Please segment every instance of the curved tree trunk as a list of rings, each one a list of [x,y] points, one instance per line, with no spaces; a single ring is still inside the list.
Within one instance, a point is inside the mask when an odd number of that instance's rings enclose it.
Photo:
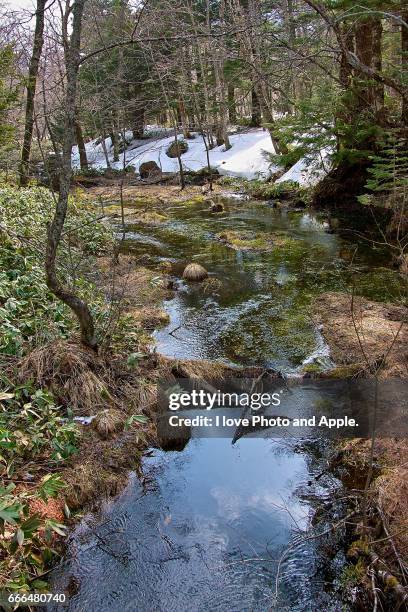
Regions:
[[[68,14],[63,22],[63,33],[65,56],[66,78],[64,131],[62,159],[60,171],[60,189],[53,219],[48,228],[48,237],[46,249],[46,281],[49,288],[57,298],[61,300],[73,311],[77,318],[80,326],[82,343],[95,350],[97,349],[93,319],[88,305],[71,291],[60,283],[57,275],[56,262],[57,251],[60,243],[67,212],[69,192],[72,173],[71,157],[72,147],[75,141],[75,108],[77,85],[77,79],[83,11],[86,0],[76,0],[73,6],[72,34],[68,40],[67,28]]]
[[[29,164],[32,140],[34,120],[34,108],[36,85],[40,61],[44,40],[43,36],[44,28],[44,13],[47,0],[37,0],[36,19],[33,48],[29,66],[29,72],[27,84],[27,90],[24,135],[20,166],[19,181],[21,186],[27,185],[29,176]]]

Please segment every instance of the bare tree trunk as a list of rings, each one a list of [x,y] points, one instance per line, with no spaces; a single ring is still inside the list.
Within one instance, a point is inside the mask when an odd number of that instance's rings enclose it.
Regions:
[[[403,78],[408,79],[408,29],[405,25],[401,25],[401,70]],[[404,126],[408,127],[408,98],[406,97],[402,99],[402,109],[401,116],[402,122]],[[408,24],[408,10],[405,10],[402,15],[402,19],[404,20],[405,24]]]
[[[110,135],[113,151],[113,162],[118,162],[119,160],[119,141],[118,134],[116,130],[114,125],[113,124],[112,129]]]
[[[134,115],[134,121],[132,130],[134,139],[142,139],[144,132],[144,125],[145,107],[141,102],[137,104]]]
[[[185,180],[184,171],[181,158],[181,153],[180,151],[177,130],[176,120],[174,117],[174,135],[176,146],[176,152],[179,166],[180,182],[180,187],[182,191],[185,187]]]
[[[227,91],[228,95],[228,109],[229,121],[231,124],[235,124],[237,122],[237,118],[235,100],[235,91],[234,84],[232,83],[228,83],[228,87]]]
[[[353,71],[344,52],[342,52],[340,62],[339,77],[343,90],[343,96],[342,103],[336,117],[336,121],[341,124],[347,124],[352,121],[354,100],[354,96],[350,95],[350,90],[352,86],[353,78]],[[348,28],[344,33],[347,48],[349,51],[354,53],[354,35],[352,30]],[[337,137],[337,150],[340,150],[342,143],[341,135],[342,129],[339,129]]]
[[[216,57],[214,57],[214,69],[216,86],[219,109],[218,108],[217,145],[224,144],[226,150],[230,149],[231,147],[228,134],[227,117],[227,106],[225,96],[225,85],[223,75],[223,53],[220,48]]]
[[[214,147],[213,132],[213,127],[209,88],[207,78],[208,70],[202,52],[199,39],[197,39],[196,48],[199,67],[199,71],[203,88],[203,92],[205,115],[205,121],[208,134],[208,145],[210,149]],[[198,32],[194,14],[194,10],[189,2],[189,14],[194,34],[196,36]]]
[[[294,11],[293,0],[286,0],[285,9],[285,26],[287,33],[290,48],[293,49],[296,47],[296,30],[294,16]],[[291,113],[295,110],[293,104],[289,101],[291,97],[296,100],[297,91],[296,82],[296,76],[293,69],[292,61],[289,61],[288,70],[288,79],[285,87],[287,100],[283,100],[283,103],[286,108],[287,112]]]
[[[219,131],[219,140],[223,141],[226,150],[230,149],[231,146],[228,134],[228,109],[226,95],[226,88],[224,75],[225,55],[225,48],[223,40],[221,39],[218,44],[218,49],[214,46],[212,46],[212,52],[216,89],[218,101]],[[225,4],[223,0],[220,1],[220,16],[221,22],[224,22],[225,14]],[[209,13],[209,2],[207,2],[207,13]],[[208,30],[210,31],[209,17],[208,20]]]
[[[36,19],[33,48],[29,68],[29,72],[27,84],[27,92],[26,103],[24,136],[23,143],[20,166],[20,172],[19,181],[21,186],[25,186],[28,182],[29,170],[29,164],[32,140],[34,121],[34,108],[36,85],[40,61],[44,40],[43,36],[44,28],[44,13],[47,0],[37,0]]]
[[[108,170],[109,168],[110,170],[111,166],[107,149],[106,144],[106,135],[107,134],[103,133],[101,139],[101,144],[105,159],[105,162]]]
[[[86,170],[88,167],[88,163],[85,144],[83,137],[82,128],[80,123],[78,119],[76,119],[75,124],[76,144],[77,142],[78,147],[80,162],[80,166],[81,170]]]
[[[191,137],[191,134],[189,130],[188,121],[183,97],[180,94],[178,104],[178,108],[181,120],[183,135],[184,138],[187,139]]]
[[[66,85],[64,105],[65,109],[62,159],[60,171],[60,190],[52,222],[48,227],[48,238],[46,248],[46,258],[45,265],[47,285],[56,297],[61,300],[73,311],[77,318],[80,326],[82,343],[97,351],[97,341],[95,335],[94,322],[88,305],[70,290],[62,285],[57,277],[56,258],[67,213],[69,192],[72,174],[71,152],[75,139],[75,109],[77,86],[77,78],[80,55],[80,47],[83,11],[86,0],[76,0],[72,7],[67,6],[66,12],[62,21],[62,25],[66,74]],[[69,15],[72,9],[72,30],[70,38],[67,31]]]

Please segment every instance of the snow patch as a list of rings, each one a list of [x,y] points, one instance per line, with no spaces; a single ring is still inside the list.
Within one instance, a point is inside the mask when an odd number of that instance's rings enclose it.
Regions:
[[[291,167],[288,171],[275,181],[277,184],[287,181],[291,181],[299,184],[300,186],[307,187],[315,186],[327,174],[330,169],[330,162],[329,158],[332,153],[330,148],[321,150],[318,157],[310,158],[310,156],[302,158]]]
[[[221,175],[248,179],[267,178],[277,169],[272,167],[266,153],[275,153],[268,131],[261,128],[230,135],[231,148],[226,151],[224,144],[209,151],[210,165],[218,170]],[[148,161],[155,161],[163,172],[178,172],[178,158],[173,159],[166,156],[166,151],[175,138],[173,136],[161,137],[166,132],[159,132],[151,126],[152,129],[146,131],[147,136],[154,135],[144,140],[131,140],[125,152],[120,154],[118,162],[113,162],[113,150],[110,137],[105,139],[105,143],[110,163],[112,168],[120,169],[124,166],[133,166],[138,173],[141,164]],[[203,139],[199,134],[194,134],[194,139],[187,139],[188,151],[182,155],[183,166],[185,170],[198,171],[207,167],[207,155]],[[90,165],[98,169],[103,169],[107,167],[102,145],[97,139],[86,144],[86,151]],[[78,147],[74,147],[72,157],[73,168],[79,168],[79,156]],[[126,132],[127,141],[131,138],[131,132]]]

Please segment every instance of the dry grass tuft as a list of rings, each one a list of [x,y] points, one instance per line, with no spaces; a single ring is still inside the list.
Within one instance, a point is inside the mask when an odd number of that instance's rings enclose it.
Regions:
[[[126,472],[119,474],[106,470],[100,465],[91,460],[75,466],[75,471],[66,473],[65,478],[68,483],[68,489],[66,495],[68,506],[73,510],[86,507],[94,507],[96,502],[103,498],[108,498],[117,494],[122,490],[126,483],[128,477]]]
[[[32,380],[39,387],[46,388],[52,391],[58,401],[65,406],[70,407],[76,414],[94,414],[96,410],[104,407],[108,404],[114,404],[114,400],[109,390],[109,378],[110,374],[102,359],[91,350],[76,342],[59,340],[46,346],[35,349],[20,362],[19,366],[18,377],[20,381]]]
[[[357,296],[354,297],[353,314],[351,310],[352,299],[349,294],[329,292],[318,296],[315,301],[315,309],[317,322],[323,324],[323,334],[330,347],[333,358],[337,365],[346,365],[365,362],[361,347],[372,365],[380,361],[386,356],[385,364],[381,371],[381,377],[406,377],[408,373],[408,354],[407,350],[408,340],[407,309],[401,306],[370,301]]]
[[[190,263],[185,267],[183,274],[183,278],[187,280],[192,281],[198,282],[202,281],[208,277],[208,272],[204,267],[199,264],[195,263]]]
[[[407,514],[408,500],[408,468],[405,466],[400,466],[388,471],[384,476],[379,478],[379,502],[394,535],[394,541],[397,547],[401,551],[408,551],[408,518]]]
[[[123,412],[113,409],[108,409],[99,413],[92,422],[92,426],[103,439],[111,438],[116,433],[123,430],[126,418]]]
[[[169,323],[170,318],[167,312],[163,309],[158,307],[145,306],[141,308],[130,308],[127,312],[128,315],[132,317],[136,324],[146,330],[152,330],[164,326]]]

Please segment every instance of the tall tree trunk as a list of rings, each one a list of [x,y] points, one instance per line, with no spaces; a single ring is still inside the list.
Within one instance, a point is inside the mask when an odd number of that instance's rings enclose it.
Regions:
[[[106,144],[106,135],[107,134],[103,133],[101,139],[101,144],[105,159],[105,162],[108,169],[112,168],[111,167],[109,156]]]
[[[191,137],[191,134],[189,129],[188,120],[186,112],[184,100],[182,95],[179,96],[178,105],[178,109],[181,121],[182,129],[184,138],[187,139]]]
[[[235,101],[235,91],[234,84],[232,83],[228,83],[227,96],[228,94],[228,108],[229,122],[232,124],[236,124],[237,120],[236,108]]]
[[[76,142],[78,147],[80,162],[80,166],[81,170],[86,170],[88,167],[88,163],[86,150],[85,143],[83,137],[82,129],[81,124],[77,118],[75,122],[75,126]]]
[[[356,56],[361,63],[378,72],[381,72],[382,64],[382,26],[381,19],[376,16],[371,16],[360,20],[356,23],[355,30]],[[356,93],[358,97],[357,108],[357,112],[369,113],[376,123],[381,125],[384,120],[384,85],[369,78],[357,70],[355,70],[356,77],[355,82]],[[368,143],[364,142],[361,146],[365,147]]]
[[[71,159],[72,147],[75,141],[75,109],[77,86],[77,78],[80,56],[80,47],[83,11],[86,0],[76,0],[72,8],[72,32],[68,39],[67,26],[69,15],[67,6],[66,13],[62,21],[66,75],[66,84],[64,106],[64,127],[62,160],[60,172],[60,190],[52,222],[48,227],[48,234],[45,265],[47,285],[56,297],[64,302],[75,314],[79,322],[83,344],[95,350],[97,349],[93,319],[88,305],[70,290],[61,284],[57,276],[56,261],[57,252],[61,239],[67,213],[69,192],[72,174],[72,166]]]
[[[29,66],[29,72],[27,84],[27,88],[24,135],[20,166],[19,181],[21,186],[25,186],[28,182],[29,172],[29,166],[34,120],[34,108],[36,85],[40,61],[44,40],[43,34],[44,30],[44,14],[47,0],[37,0],[36,19],[33,48]]]
[[[251,106],[252,110],[251,115],[251,127],[261,127],[261,110],[259,100],[256,93],[254,86],[251,91]]]
[[[185,187],[185,180],[184,171],[181,158],[181,154],[179,144],[177,130],[176,120],[174,117],[174,124],[173,122],[174,131],[174,135],[176,146],[176,152],[179,166],[180,182],[180,187],[182,191]]]
[[[113,162],[118,162],[119,160],[119,141],[118,134],[116,130],[114,125],[113,124],[112,129],[110,135],[113,151]]]
[[[342,52],[340,61],[339,78],[343,91],[343,95],[340,108],[336,116],[336,124],[338,125],[337,134],[337,150],[340,150],[343,144],[342,130],[344,125],[349,125],[352,121],[355,103],[354,97],[351,92],[352,87],[353,71],[344,52]],[[347,48],[349,51],[354,53],[354,35],[352,30],[348,26],[344,34]]]
[[[401,68],[402,76],[408,82],[408,29],[406,25],[401,25]],[[408,98],[404,97],[402,100],[402,109],[401,116],[402,122],[404,126],[408,127]],[[402,18],[407,25],[408,23],[408,10],[405,10],[402,14]]]
[[[134,114],[133,121],[133,126],[132,130],[134,139],[143,139],[144,130],[145,112],[145,107],[143,102],[137,102]]]
[[[291,97],[295,102],[297,94],[296,79],[291,59],[290,59],[287,73],[287,82],[284,87],[286,99],[282,100],[284,110],[291,114],[294,110],[294,106],[290,101]],[[294,11],[293,0],[286,0],[285,9],[285,27],[287,34],[290,50],[295,49],[296,43],[296,28],[294,16]]]
[[[207,78],[208,71],[205,59],[202,52],[200,41],[197,37],[195,48],[197,54],[199,69],[200,81],[202,85],[205,114],[205,126],[208,136],[208,145],[211,150],[214,146],[213,135],[213,127],[211,107],[209,90],[209,86]],[[194,35],[198,34],[194,11],[190,3],[189,2],[188,9]]]

